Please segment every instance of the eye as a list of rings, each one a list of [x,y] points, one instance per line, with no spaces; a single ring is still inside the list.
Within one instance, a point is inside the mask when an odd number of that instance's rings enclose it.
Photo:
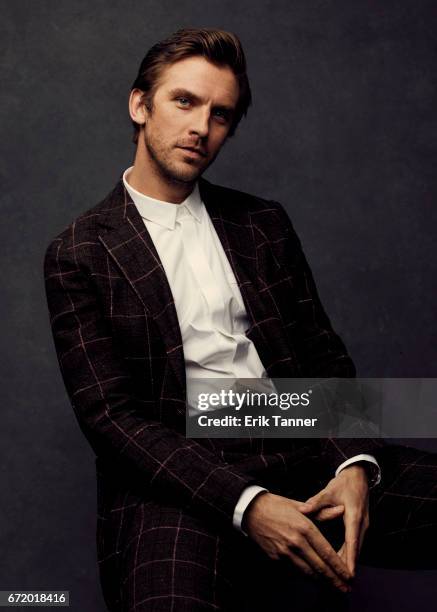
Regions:
[[[190,102],[190,100],[186,97],[182,96],[178,96],[176,99],[176,100],[181,106],[185,107],[189,106]]]
[[[226,122],[229,120],[229,116],[227,112],[219,109],[216,109],[213,114],[214,114],[215,118],[219,119],[222,122]]]

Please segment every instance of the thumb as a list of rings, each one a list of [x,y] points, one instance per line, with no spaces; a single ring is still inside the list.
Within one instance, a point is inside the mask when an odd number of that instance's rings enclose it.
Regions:
[[[317,520],[322,521],[330,520],[336,518],[340,516],[344,513],[344,506],[342,505],[335,506],[323,508],[313,517]]]
[[[316,495],[307,499],[306,501],[299,504],[297,509],[303,513],[311,513],[321,509],[327,505],[323,498],[323,492],[321,491]]]

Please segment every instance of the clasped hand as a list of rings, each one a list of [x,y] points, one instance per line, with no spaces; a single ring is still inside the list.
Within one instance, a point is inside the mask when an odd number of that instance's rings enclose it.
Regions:
[[[368,499],[368,481],[364,468],[359,465],[351,465],[344,469],[317,494],[303,502],[268,493],[259,494],[246,511],[244,518],[244,528],[248,534],[266,553],[271,559],[289,558],[297,568],[307,575],[314,575],[326,578],[337,588],[345,592],[350,591],[350,581],[355,574],[356,563],[369,522]],[[333,519],[343,515],[345,540],[337,553],[319,530],[313,520],[324,521]]]

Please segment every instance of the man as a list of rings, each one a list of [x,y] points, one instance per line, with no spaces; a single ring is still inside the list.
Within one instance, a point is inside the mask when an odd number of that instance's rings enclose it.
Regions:
[[[296,575],[307,590],[300,604],[318,609],[315,575],[342,592],[349,592],[359,552],[369,524],[369,489],[380,482],[379,460],[388,484],[400,480],[385,459],[386,448],[377,440],[195,440],[184,437],[187,387],[196,378],[234,378],[355,376],[355,368],[322,307],[298,238],[281,204],[212,184],[201,177],[246,113],[251,100],[243,50],[237,37],[225,31],[186,29],[155,45],[144,58],[130,95],[129,106],[137,147],[133,166],[125,171],[112,192],[101,203],[79,216],[48,247],[45,260],[46,289],[54,339],[63,378],[81,428],[96,453],[98,488],[98,558],[104,596],[109,610],[224,610],[297,608]],[[431,496],[420,524],[426,525],[435,496]],[[419,466],[423,456],[411,450],[408,462]],[[334,543],[341,524],[338,553],[325,535],[336,525],[329,537]],[[391,511],[381,492],[373,498]],[[375,534],[381,539],[384,527],[376,521]],[[272,601],[282,591],[288,602]],[[400,488],[395,495],[406,497]],[[410,553],[416,544],[408,542]]]

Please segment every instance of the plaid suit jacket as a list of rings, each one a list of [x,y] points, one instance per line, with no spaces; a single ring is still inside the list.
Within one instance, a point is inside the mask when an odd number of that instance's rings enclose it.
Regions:
[[[45,281],[52,333],[64,383],[81,428],[97,456],[98,496],[99,513],[103,515],[142,499],[163,500],[203,516],[229,529],[235,505],[244,487],[254,483],[275,487],[284,476],[291,479],[297,456],[318,441],[264,440],[265,447],[248,450],[247,441],[211,439],[197,441],[185,438],[185,374],[183,345],[172,295],[162,264],[146,227],[120,178],[112,192],[101,202],[77,218],[48,245],[44,261]],[[323,309],[298,238],[281,204],[212,184],[201,178],[198,188],[237,279],[250,322],[246,335],[253,341],[269,377],[355,376],[355,367]],[[364,440],[325,440],[322,445],[333,469],[346,458],[360,452],[374,452],[377,442]]]

